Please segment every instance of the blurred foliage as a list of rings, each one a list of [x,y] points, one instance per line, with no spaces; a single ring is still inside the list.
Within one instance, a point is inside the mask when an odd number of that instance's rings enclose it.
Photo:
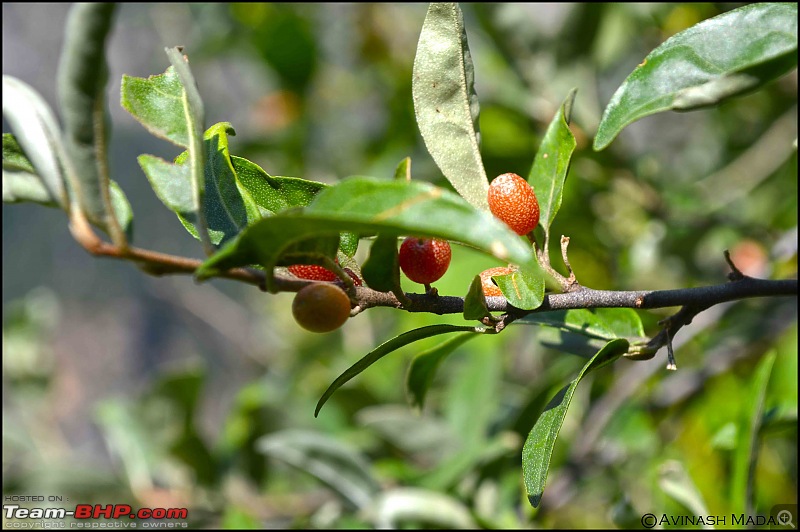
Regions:
[[[244,310],[212,317],[206,322],[227,331],[209,362],[176,368],[155,360],[152,379],[137,390],[94,398],[90,413],[96,432],[77,442],[61,432],[72,422],[59,406],[74,393],[54,354],[62,334],[57,293],[38,290],[3,307],[3,494],[62,494],[77,502],[190,508],[190,523],[197,527],[260,528],[466,527],[509,528],[635,527],[643,513],[689,514],[702,509],[713,515],[740,511],[741,480],[736,473],[743,443],[756,414],[753,510],[766,515],[773,505],[797,501],[797,299],[744,301],[704,312],[675,338],[679,372],[665,374],[662,354],[650,362],[623,361],[588,376],[576,390],[552,457],[548,488],[538,511],[528,507],[520,474],[522,444],[535,419],[555,393],[576,374],[586,361],[543,347],[553,333],[525,325],[460,345],[442,364],[420,414],[406,405],[404,382],[410,357],[438,345],[434,337],[392,353],[333,395],[318,419],[313,417],[315,403],[333,378],[388,336],[435,323],[464,324],[460,316],[436,317],[372,308],[329,336],[308,335],[291,321],[288,295],[265,297],[252,289],[237,292],[235,302],[220,294],[209,296]],[[770,279],[797,275],[797,238],[796,71],[757,92],[704,111],[658,114],[631,125],[602,153],[590,147],[604,105],[631,69],[670,35],[733,7],[729,4],[484,4],[463,5],[481,105],[482,153],[488,176],[527,171],[544,132],[571,87],[578,87],[571,124],[577,146],[552,234],[571,235],[570,260],[581,283],[599,289],[658,289],[718,283],[728,271],[721,252],[729,248],[737,264]],[[207,110],[237,128],[231,151],[253,160],[270,173],[332,182],[354,173],[390,178],[399,159],[411,155],[414,178],[449,186],[426,153],[412,114],[411,67],[425,9],[423,5],[242,4],[193,4],[183,13],[192,29],[192,66],[201,84],[223,61],[256,98],[213,98],[231,107]],[[465,294],[471,278],[498,261],[456,246],[449,272],[436,285],[442,294]],[[221,391],[212,357],[253,358],[249,378]],[[206,412],[219,402],[228,405],[221,423],[208,426]],[[762,414],[753,411],[759,375],[765,380]],[[647,333],[667,312],[642,313]],[[774,353],[774,366],[765,378],[758,368],[766,353]],[[199,317],[205,304],[174,298]],[[102,454],[87,439],[103,439]],[[131,24],[122,9],[116,24]],[[248,342],[231,332],[245,329]],[[403,278],[406,290],[419,290]]]

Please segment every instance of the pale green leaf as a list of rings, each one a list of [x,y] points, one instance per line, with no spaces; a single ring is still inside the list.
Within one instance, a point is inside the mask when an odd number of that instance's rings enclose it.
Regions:
[[[488,211],[488,183],[480,152],[478,127],[479,105],[477,96],[474,90],[474,72],[463,21],[463,15],[457,3],[431,3],[421,33],[413,68],[412,91],[416,119],[427,148],[437,165],[459,194],[478,209]]]

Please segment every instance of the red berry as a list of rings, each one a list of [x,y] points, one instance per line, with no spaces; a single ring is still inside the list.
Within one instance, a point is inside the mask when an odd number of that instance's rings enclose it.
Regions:
[[[441,278],[447,270],[451,259],[451,249],[449,243],[445,240],[411,237],[407,237],[402,244],[399,251],[399,264],[401,269],[410,280],[422,284],[429,284]]]
[[[493,215],[505,223],[515,232],[520,235],[525,235],[532,231],[538,224],[540,212],[538,202],[533,189],[525,180],[515,173],[506,173],[497,177],[491,182],[488,193],[488,201],[490,209]]]
[[[298,324],[309,331],[321,333],[332,331],[342,326],[350,316],[350,300],[343,290],[333,284],[315,283],[306,286],[296,293],[292,306],[292,313]]]
[[[356,286],[363,286],[363,284],[361,280],[355,272],[354,272],[349,268],[344,268],[344,270],[351,278]]]
[[[288,266],[288,271],[293,275],[301,279],[323,281],[334,281],[338,279],[337,275],[333,272],[319,265],[313,265],[300,264],[296,265]]]
[[[491,277],[496,275],[498,276],[513,273],[513,269],[506,267],[495,267],[485,270],[479,274],[481,280],[483,291],[485,296],[503,296],[502,292],[498,286],[492,281]]]

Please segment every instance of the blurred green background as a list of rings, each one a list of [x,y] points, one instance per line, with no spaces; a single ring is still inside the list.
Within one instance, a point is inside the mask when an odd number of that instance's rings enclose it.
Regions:
[[[587,378],[578,388],[557,444],[541,508],[529,508],[521,479],[521,444],[547,401],[576,374],[586,360],[549,349],[554,332],[524,325],[467,343],[443,364],[421,414],[406,405],[403,382],[409,359],[438,341],[420,342],[388,356],[335,394],[315,420],[314,404],[333,378],[376,345],[413,327],[464,320],[372,308],[329,335],[313,335],[297,327],[288,311],[292,294],[269,295],[232,282],[148,277],[131,264],[92,258],[70,238],[63,212],[27,205],[3,205],[3,492],[7,494],[63,495],[73,502],[190,508],[191,526],[324,528],[437,526],[506,528],[639,527],[641,515],[745,512],[747,473],[741,469],[756,453],[752,513],[769,514],[772,505],[797,502],[797,298],[745,301],[713,307],[675,338],[678,372],[664,372],[665,352],[648,362],[621,361]],[[604,290],[677,288],[724,282],[724,248],[746,274],[772,278],[797,277],[797,71],[760,91],[701,112],[660,114],[633,124],[604,152],[593,153],[590,144],[604,107],[617,87],[650,50],[678,31],[741,4],[615,4],[465,4],[463,8],[481,105],[482,152],[488,176],[512,171],[526,176],[542,134],[571,87],[579,88],[572,124],[578,143],[553,233],[571,236],[570,260],[582,284]],[[145,77],[167,69],[163,46],[184,45],[205,104],[208,124],[229,120],[236,130],[230,151],[259,163],[268,173],[332,182],[352,174],[390,177],[401,158],[412,156],[414,177],[449,187],[426,152],[413,118],[411,72],[425,4],[127,4],[120,7],[109,44],[112,176],[126,192],[135,212],[134,243],[143,248],[200,258],[202,249],[156,198],[135,160],[143,152],[172,159],[180,150],[147,134],[118,104],[121,74]],[[3,71],[33,85],[51,103],[67,5],[3,4]],[[498,263],[456,246],[451,268],[437,286],[442,294],[464,295],[473,275]],[[764,393],[764,418],[753,446],[748,439],[760,394],[759,365],[768,353],[776,356]],[[649,334],[666,311],[640,313]]]

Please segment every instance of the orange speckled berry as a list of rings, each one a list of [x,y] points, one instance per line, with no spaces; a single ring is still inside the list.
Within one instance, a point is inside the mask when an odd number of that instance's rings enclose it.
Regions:
[[[498,286],[492,281],[491,277],[496,275],[498,276],[513,273],[513,269],[506,267],[495,267],[485,270],[479,274],[481,280],[483,291],[485,296],[503,296],[502,292]]]
[[[332,331],[342,326],[350,316],[350,300],[343,290],[333,284],[315,283],[306,286],[296,293],[292,306],[292,312],[295,319],[300,326],[312,332],[322,333]]]
[[[429,284],[441,278],[447,270],[451,259],[451,249],[449,243],[444,240],[413,237],[407,237],[402,244],[399,251],[398,261],[401,269],[410,280],[422,284]]]
[[[490,209],[493,215],[505,223],[515,232],[520,235],[526,235],[537,226],[540,212],[538,202],[532,187],[519,175],[512,173],[506,173],[497,177],[491,182],[488,193],[488,201]]]

